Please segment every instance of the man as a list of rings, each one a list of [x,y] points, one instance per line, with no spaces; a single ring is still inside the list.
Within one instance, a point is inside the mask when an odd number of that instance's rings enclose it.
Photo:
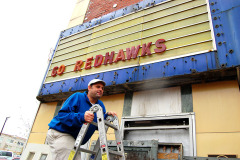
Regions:
[[[50,147],[51,152],[54,160],[67,160],[70,153],[74,146],[75,141],[83,123],[88,122],[86,123],[91,123],[92,121],[97,122],[96,114],[89,112],[89,110],[94,104],[98,104],[102,107],[105,119],[109,115],[115,116],[117,114],[114,112],[106,112],[105,106],[104,106],[103,102],[99,100],[103,95],[105,84],[103,80],[98,79],[94,79],[89,82],[88,87],[88,92],[81,93],[79,92],[75,93],[68,98],[63,105],[58,114],[58,115],[53,118],[49,124],[49,128],[46,141]],[[84,145],[91,137],[97,128],[96,126],[90,125],[88,130],[83,141]],[[80,154],[78,154],[77,159],[80,159]]]

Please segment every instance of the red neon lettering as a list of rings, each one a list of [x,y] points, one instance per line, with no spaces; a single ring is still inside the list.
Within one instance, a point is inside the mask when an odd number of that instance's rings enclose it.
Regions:
[[[121,61],[119,60],[125,61],[125,56],[123,50],[124,49],[120,49],[115,60],[113,61],[116,62]]]
[[[61,65],[58,69],[57,73],[58,75],[62,75],[65,70],[65,65]]]
[[[81,60],[78,61],[77,60],[74,68],[74,71],[81,71],[81,67],[83,63],[83,61]]]
[[[126,52],[127,58],[129,61],[132,57],[133,59],[137,58],[138,53],[140,48],[140,45],[138,45],[136,49],[135,46],[131,47],[131,51],[130,48],[126,48]]]
[[[150,50],[150,45],[151,47],[152,42],[149,42],[146,47],[146,43],[142,45],[142,51],[141,56],[145,56],[147,52],[147,55],[151,55],[152,54]]]
[[[95,59],[94,67],[98,67],[102,64],[103,58],[103,56],[101,55],[97,55]]]
[[[126,56],[124,53],[123,49],[120,49],[114,60],[115,53],[113,50],[109,56],[109,52],[108,51],[105,55],[105,59],[103,55],[96,55],[93,67],[98,67],[102,65],[104,58],[104,65],[111,64],[114,62],[123,61],[125,61],[125,55],[127,60],[135,59],[138,57],[139,51],[141,46],[139,45],[135,46],[130,47],[132,48],[126,48]],[[164,45],[165,39],[158,39],[155,43],[156,48],[154,50],[155,53],[163,53],[165,50],[166,52],[166,47],[165,43]],[[141,56],[150,55],[152,55],[151,50],[152,41],[147,43],[144,43],[142,46]],[[51,76],[54,77],[58,75],[62,75],[64,73],[65,69],[65,65],[61,65],[60,67],[56,66],[52,69]],[[74,71],[80,71],[83,69],[81,68],[84,62],[81,60],[77,61],[76,61],[74,69]],[[92,65],[93,57],[91,57],[86,59],[85,69],[87,70],[92,68]]]
[[[91,69],[91,65],[93,58],[94,57],[89,57],[91,58],[87,58],[85,66],[86,71],[88,69]]]
[[[165,39],[158,39],[155,43],[156,47],[161,48],[159,49],[154,49],[155,53],[160,53],[165,51],[166,49],[166,45],[162,43],[165,42]]]
[[[109,61],[109,64],[112,64],[113,62],[113,58],[115,53],[116,52],[112,51],[110,56],[109,57],[109,52],[107,52],[105,56],[104,65],[106,65]]]
[[[52,71],[51,76],[54,77],[57,75],[58,66],[55,66]]]

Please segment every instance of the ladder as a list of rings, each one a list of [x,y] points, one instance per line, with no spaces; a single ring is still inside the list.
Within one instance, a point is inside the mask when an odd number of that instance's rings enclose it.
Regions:
[[[96,159],[100,149],[101,151],[101,156],[102,160],[111,160],[110,158],[110,154],[113,155],[117,156],[120,160],[125,160],[124,151],[121,135],[119,127],[119,122],[117,117],[115,116],[108,116],[106,120],[104,120],[104,116],[103,113],[102,108],[100,105],[96,104],[91,107],[89,111],[93,113],[96,113],[97,117],[97,123],[93,122],[91,122],[91,124],[96,126],[98,127],[99,135],[98,139],[95,146],[94,146],[93,150],[91,150],[85,149],[80,147],[89,127],[90,123],[86,123],[83,124],[75,142],[74,147],[69,156],[68,160],[75,160],[76,156],[79,151],[83,152],[90,153],[89,159],[92,160],[96,160]],[[117,146],[117,151],[114,151],[108,148],[106,133],[109,127],[113,128],[115,133],[115,137]]]

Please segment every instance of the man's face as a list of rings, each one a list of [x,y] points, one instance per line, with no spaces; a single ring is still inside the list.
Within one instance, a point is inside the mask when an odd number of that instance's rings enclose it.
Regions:
[[[88,92],[89,96],[93,98],[94,99],[100,99],[103,95],[104,89],[104,85],[101,83],[96,83],[91,86],[88,86]]]

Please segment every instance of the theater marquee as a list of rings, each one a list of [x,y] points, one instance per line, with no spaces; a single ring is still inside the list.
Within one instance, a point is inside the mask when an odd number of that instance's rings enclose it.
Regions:
[[[45,83],[71,78],[128,67],[137,66],[149,63],[153,63],[165,60],[183,57],[190,55],[198,54],[214,50],[214,45],[209,18],[208,8],[206,0],[192,0],[170,1],[170,0],[158,4],[152,7],[141,10],[137,12],[131,13],[87,29],[67,37],[60,39],[53,58],[46,78]]]

